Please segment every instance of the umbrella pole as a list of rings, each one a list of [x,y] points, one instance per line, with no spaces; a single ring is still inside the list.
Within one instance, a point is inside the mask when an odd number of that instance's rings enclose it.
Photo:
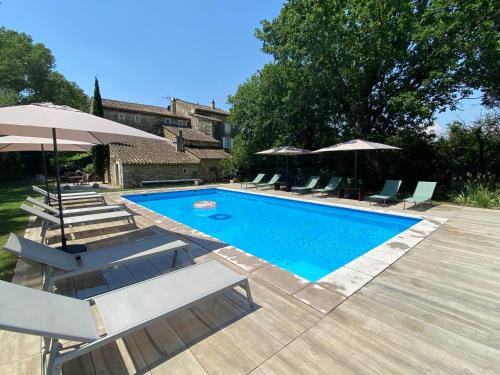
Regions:
[[[355,150],[355,156],[354,161],[355,159],[354,166],[354,186],[357,186],[357,150]]]
[[[41,144],[42,157],[44,173],[45,181],[45,185],[47,193],[47,201],[48,205],[51,205],[50,191],[49,190],[48,176],[46,164],[45,153],[44,146],[45,145]]]
[[[59,164],[58,155],[57,142],[56,129],[52,128],[53,145],[54,151],[55,160],[56,178],[56,182],[58,201],[58,205],[60,225],[61,236],[62,250],[67,250],[67,243],[65,235],[64,227],[64,223],[62,203],[61,189],[60,182],[60,177]]]
[[[67,241],[65,236],[64,223],[62,203],[62,199],[60,179],[59,161],[58,156],[57,142],[56,129],[52,127],[53,144],[55,160],[56,176],[56,182],[58,201],[58,207],[60,224],[61,240],[62,245],[60,250],[73,254],[79,253],[87,250],[87,246],[78,244],[68,246]]]
[[[289,180],[289,157],[290,156],[286,155],[286,187],[285,191],[288,191],[290,185]]]

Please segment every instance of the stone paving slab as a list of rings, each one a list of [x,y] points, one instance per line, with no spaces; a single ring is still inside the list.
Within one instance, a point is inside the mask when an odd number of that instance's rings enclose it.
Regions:
[[[327,314],[345,300],[345,297],[332,291],[317,284],[313,284],[306,287],[294,294],[294,298],[295,297],[306,304],[309,305],[324,314]]]

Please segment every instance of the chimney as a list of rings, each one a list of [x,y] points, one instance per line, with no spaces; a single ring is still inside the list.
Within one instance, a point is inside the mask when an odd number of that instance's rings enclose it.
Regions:
[[[171,100],[171,102],[170,109],[173,114],[176,114],[176,99],[174,96]]]
[[[215,109],[215,101],[216,100],[212,99],[211,104],[211,108],[214,109]]]
[[[179,152],[183,152],[184,150],[184,141],[182,133],[182,130],[179,130],[179,134],[176,137],[176,151]]]

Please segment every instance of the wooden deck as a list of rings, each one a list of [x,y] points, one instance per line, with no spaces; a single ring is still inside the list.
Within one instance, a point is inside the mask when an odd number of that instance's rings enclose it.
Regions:
[[[253,274],[248,274],[257,308],[249,313],[244,295],[234,291],[185,311],[67,364],[63,374],[264,374],[430,373],[495,374],[500,370],[500,211],[487,210],[440,205],[425,213],[450,219],[405,255],[327,315],[323,314],[267,283]],[[145,210],[138,210],[136,220],[140,230],[118,225],[110,226],[101,225],[78,227],[73,230],[74,242],[90,243],[90,248],[153,235],[164,230],[170,230],[191,241],[197,261],[214,258],[241,273],[246,272],[211,252],[222,245],[208,239],[195,236],[180,225]],[[72,280],[59,286],[62,293],[84,297],[168,271],[169,256],[134,264]],[[39,341],[37,337],[0,331],[0,374],[34,374],[40,372]],[[40,269],[19,260],[14,282],[34,287],[40,284]],[[367,206],[368,203],[327,198],[331,202]],[[38,227],[34,222],[26,234],[35,239],[38,235]],[[119,201],[116,193],[109,193],[108,203]],[[395,211],[401,211],[400,205],[389,207]]]

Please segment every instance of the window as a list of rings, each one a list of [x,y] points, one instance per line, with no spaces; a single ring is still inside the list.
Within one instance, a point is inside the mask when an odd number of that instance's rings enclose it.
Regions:
[[[121,113],[119,113],[118,116],[118,121],[124,121],[125,119],[125,115]]]
[[[225,124],[224,122],[224,132],[227,134],[231,134],[231,124],[226,122]]]
[[[164,122],[166,124],[170,124],[170,118],[166,118]]]
[[[135,115],[134,118],[134,123],[139,124],[140,124],[140,117],[139,115]]]
[[[233,139],[230,137],[223,137],[222,141],[223,139],[222,145],[224,149],[229,149],[233,147]]]
[[[188,173],[188,169],[187,168],[183,168],[183,174],[187,174]]]

